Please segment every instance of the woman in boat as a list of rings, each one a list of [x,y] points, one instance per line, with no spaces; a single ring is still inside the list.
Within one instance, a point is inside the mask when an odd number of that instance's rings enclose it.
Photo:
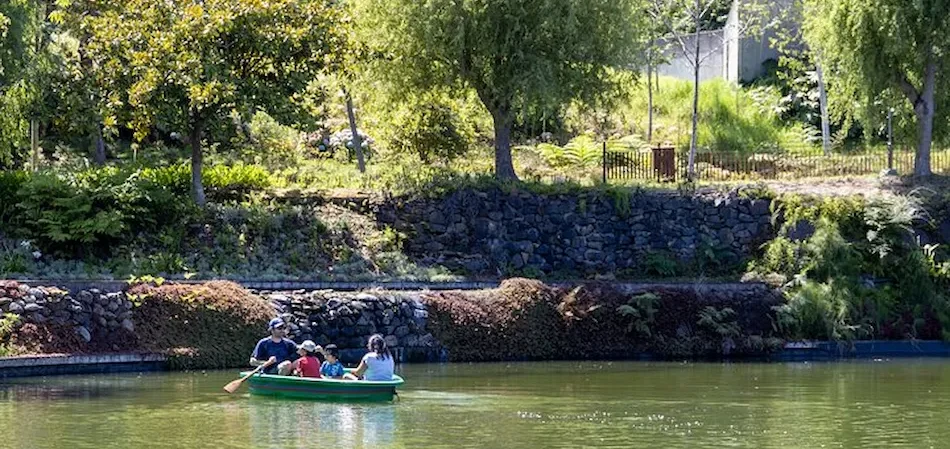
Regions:
[[[367,347],[369,351],[362,359],[358,367],[354,370],[344,376],[345,379],[356,380],[362,379],[368,381],[391,381],[394,373],[394,359],[382,335],[376,334],[370,337]]]

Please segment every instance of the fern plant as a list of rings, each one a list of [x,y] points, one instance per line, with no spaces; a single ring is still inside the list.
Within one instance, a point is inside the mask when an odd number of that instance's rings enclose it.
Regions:
[[[627,328],[627,332],[633,332],[645,336],[652,336],[652,332],[651,327],[655,320],[655,315],[657,312],[657,303],[660,298],[656,295],[652,293],[645,293],[633,297],[625,304],[618,307],[617,311],[620,315],[629,319],[630,321]]]
[[[572,165],[579,167],[593,167],[601,164],[603,151],[602,147],[596,142],[592,136],[584,134],[576,137],[569,142],[564,148],[566,157]]]
[[[741,330],[736,320],[737,316],[734,310],[728,307],[720,309],[711,306],[707,306],[698,312],[698,319],[697,324],[699,327],[725,338],[731,338],[740,336]]]

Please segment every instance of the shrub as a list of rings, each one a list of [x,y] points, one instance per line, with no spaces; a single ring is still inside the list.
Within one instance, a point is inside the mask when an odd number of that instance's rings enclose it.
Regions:
[[[390,118],[391,133],[388,137],[389,141],[389,149],[398,153],[415,154],[424,164],[434,160],[444,162],[450,161],[469,151],[474,139],[474,130],[460,118],[450,105],[436,99],[424,99],[408,103],[397,109]]]
[[[672,255],[667,252],[660,252],[650,251],[645,255],[641,264],[644,274],[649,276],[670,277],[677,276],[680,272],[680,265]]]
[[[661,291],[633,296],[621,292],[607,284],[587,284],[568,289],[553,288],[536,281],[509,279],[498,290],[487,292],[444,292],[426,296],[430,315],[429,328],[448,350],[451,360],[460,361],[627,358],[647,351],[662,357],[697,357],[759,354],[777,347],[770,327],[771,307],[778,305],[778,297],[769,295],[751,300],[729,301],[705,298],[683,291]]]
[[[600,166],[603,159],[603,150],[602,145],[597,142],[592,135],[584,134],[571,139],[564,147],[549,143],[543,143],[536,146],[537,150],[548,164],[555,168],[574,167],[587,168]]]
[[[91,187],[75,181],[71,182],[51,174],[40,174],[33,177],[18,190],[17,219],[21,233],[37,240],[41,247],[49,251],[54,248],[70,254],[88,251],[97,244],[117,239],[128,230],[126,211],[116,207],[115,197],[109,189]]]
[[[719,358],[723,356],[760,355],[781,347],[770,324],[775,314],[772,308],[781,305],[781,297],[766,290],[759,295],[744,295],[724,298],[714,294],[706,296],[694,291],[657,289],[654,294],[660,298],[655,304],[656,310],[652,334],[648,347],[657,355],[669,358]]]
[[[86,343],[71,326],[48,323],[27,323],[20,326],[12,336],[10,345],[11,351],[16,354],[78,354],[87,352],[89,348]]]
[[[652,331],[651,327],[654,322],[656,312],[655,305],[660,298],[653,294],[648,293],[633,297],[627,304],[622,305],[617,308],[617,312],[622,316],[630,321],[626,332],[636,332],[640,334],[648,336],[652,335]]]
[[[190,204],[158,184],[142,177],[136,172],[128,173],[112,167],[78,173],[72,176],[62,176],[51,173],[33,174],[22,183],[14,196],[15,211],[10,217],[8,225],[14,235],[33,241],[45,252],[74,256],[105,255],[112,249],[110,245],[128,241],[143,233],[151,233],[171,224],[179,224],[185,215],[191,211]]]
[[[497,291],[475,293],[474,299],[463,293],[440,293],[428,297],[431,330],[443,345],[451,348],[450,357],[454,360],[474,361],[555,358],[558,354],[560,339],[556,332],[559,319],[554,302],[554,291],[539,282],[521,279],[504,281]]]
[[[936,253],[920,247],[912,228],[923,220],[920,204],[914,197],[897,197],[862,201],[850,199],[825,199],[784,197],[775,216],[783,221],[779,236],[767,245],[764,254],[752,267],[761,274],[775,272],[796,280],[787,290],[788,303],[778,309],[780,328],[790,338],[815,338],[841,340],[868,338],[900,339],[909,338],[940,338],[950,326],[947,286],[940,273],[942,262]],[[804,222],[815,224],[814,234],[795,243],[787,237]]]
[[[307,142],[303,134],[291,127],[282,125],[269,115],[263,112],[257,112],[252,118],[249,126],[250,141],[238,146],[240,160],[247,161],[270,167],[289,167],[298,164],[301,158],[307,156]]]
[[[234,283],[221,281],[193,285],[175,284],[136,284],[128,290],[129,298],[142,303],[135,309],[136,333],[143,349],[165,352],[172,357],[170,361],[175,367],[189,369],[214,368],[228,368],[246,365],[249,356],[258,340],[265,334],[268,320],[274,317],[274,311],[267,302]]]
[[[16,343],[13,339],[20,323],[20,318],[18,314],[5,313],[0,320],[0,357],[13,356],[18,352]]]
[[[232,165],[212,165],[204,168],[202,176],[207,195],[210,200],[219,202],[245,198],[253,192],[264,190],[274,185],[273,179],[266,169],[257,165],[247,165],[239,163]],[[158,168],[148,168],[141,170],[141,178],[152,182],[167,189],[180,197],[187,197],[191,191],[191,169],[189,164],[182,163]]]
[[[4,199],[0,203],[0,231],[6,229],[16,210],[16,202],[15,200],[17,193],[24,183],[28,181],[30,177],[29,172],[23,171],[0,171],[0,199]]]
[[[852,340],[870,333],[870,329],[854,323],[854,317],[857,313],[853,306],[854,298],[849,287],[842,285],[838,282],[820,283],[812,281],[807,281],[798,288],[789,293],[788,303],[777,308],[779,325],[784,335],[789,338],[798,340],[805,339]]]

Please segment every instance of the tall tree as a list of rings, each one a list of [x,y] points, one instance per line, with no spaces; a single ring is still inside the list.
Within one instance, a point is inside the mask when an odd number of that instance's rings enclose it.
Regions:
[[[110,97],[114,100],[116,94],[113,83],[104,76],[105,72],[100,70],[105,61],[95,57],[103,54],[92,52],[91,43],[97,18],[105,12],[112,10],[118,10],[123,7],[107,0],[57,0],[55,10],[50,13],[50,18],[62,31],[61,40],[73,42],[68,51],[63,50],[63,73],[57,85],[56,100],[65,110],[62,115],[69,116],[69,122],[66,126],[87,137],[92,149],[93,160],[99,165],[105,164],[106,152],[104,135],[106,108],[106,104]],[[109,125],[115,127],[114,119]]]
[[[771,43],[780,54],[779,63],[783,70],[777,74],[794,90],[791,96],[800,99],[817,96],[817,103],[823,153],[827,156],[831,151],[831,121],[827,85],[819,55],[804,42],[802,23],[804,19],[804,0],[791,0],[789,6],[778,14],[778,25]],[[809,99],[798,103],[814,103]]]
[[[805,0],[804,35],[809,45],[821,54],[826,77],[834,79],[833,88],[839,90],[835,96],[842,98],[866,98],[867,107],[873,107],[884,91],[898,92],[905,97],[913,109],[917,124],[917,145],[914,175],[925,177],[931,175],[931,150],[936,124],[943,126],[946,121],[938,106],[950,97],[950,77],[946,76],[949,63],[947,37],[950,32],[950,2],[943,0],[923,0],[911,2],[896,0]]]
[[[617,77],[610,69],[628,69],[636,65],[641,46],[644,24],[640,0],[549,0],[541,2],[532,0],[360,0],[360,14],[363,36],[372,48],[386,55],[387,71],[392,79],[408,86],[426,88],[435,85],[446,85],[475,91],[493,118],[496,177],[503,180],[517,180],[511,153],[511,135],[513,123],[519,111],[536,110],[555,110],[574,100],[584,103],[594,103],[614,95]]]
[[[105,11],[90,21],[92,35],[89,43],[93,58],[99,60],[104,74],[112,83],[122,86],[123,93],[118,100],[109,102],[116,117],[124,117],[141,140],[157,125],[183,130],[191,150],[192,190],[196,203],[203,206],[206,202],[202,178],[203,155],[202,143],[209,129],[227,121],[227,115],[235,112],[245,116],[261,109],[277,118],[288,117],[301,111],[300,95],[318,74],[334,63],[334,49],[340,45],[335,26],[336,11],[331,0],[272,0],[267,2],[236,0],[127,0],[122,8]]]
[[[0,163],[8,163],[13,156],[19,156],[25,143],[30,141],[34,150],[38,147],[37,119],[41,87],[49,68],[44,50],[48,39],[44,30],[46,1],[38,0],[10,0],[0,3]]]

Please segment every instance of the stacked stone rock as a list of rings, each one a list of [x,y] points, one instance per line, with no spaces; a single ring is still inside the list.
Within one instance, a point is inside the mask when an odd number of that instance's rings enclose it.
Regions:
[[[341,349],[341,358],[348,362],[358,360],[364,352],[369,335],[381,333],[400,361],[432,361],[444,358],[441,347],[433,335],[426,330],[428,315],[418,293],[404,294],[377,293],[349,293],[326,291],[313,291],[271,292],[258,292],[275,307],[275,316],[280,316],[289,323],[290,337],[299,343],[309,338],[322,345],[336,343]],[[132,304],[123,292],[103,292],[97,289],[80,290],[74,294],[54,287],[32,287],[12,281],[0,281],[0,311],[19,315],[21,323],[48,323],[72,327],[88,343],[97,335],[109,337],[111,333],[121,329],[134,333],[134,320]],[[267,329],[261,329],[262,337]]]
[[[398,361],[433,361],[445,357],[436,338],[426,330],[428,315],[419,293],[349,293],[330,291],[297,291],[290,292],[259,292],[260,295],[270,300],[275,310],[289,325],[290,337],[298,342],[309,339],[320,345],[335,344],[342,349],[342,358],[346,361],[358,360],[364,352],[369,336],[377,333],[384,336],[388,346],[393,349]]]
[[[642,268],[643,257],[650,252],[663,252],[683,262],[690,262],[705,245],[711,247],[722,262],[732,263],[747,259],[759,244],[773,237],[769,200],[744,198],[735,193],[711,193],[688,195],[664,192],[636,192],[627,197],[590,193],[570,195],[542,195],[524,192],[508,193],[498,190],[485,191],[463,190],[440,199],[422,199],[413,201],[391,200],[381,203],[376,210],[378,220],[410,236],[407,248],[419,260],[437,263],[473,273],[494,273],[531,268],[547,273],[563,271],[587,271],[610,273],[620,270]]]
[[[32,287],[12,281],[0,281],[0,311],[20,316],[21,322],[39,324],[48,323],[74,327],[77,333],[87,342],[91,341],[93,335],[97,333],[108,334],[122,328],[130,332],[134,332],[134,324],[132,318],[132,304],[122,292],[104,293],[96,289],[83,290],[74,295],[64,290],[53,287]]]

